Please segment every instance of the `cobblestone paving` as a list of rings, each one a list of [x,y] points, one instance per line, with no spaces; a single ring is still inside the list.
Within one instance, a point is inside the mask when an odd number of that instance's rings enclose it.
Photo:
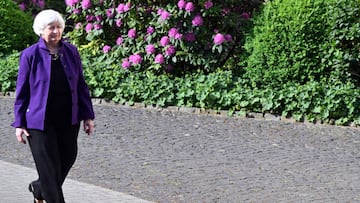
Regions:
[[[360,202],[360,129],[356,128],[262,120],[192,114],[162,110],[161,111],[100,104],[95,106],[96,116],[96,131],[93,136],[88,137],[82,132],[79,138],[79,153],[78,158],[70,174],[70,178],[123,192],[150,201],[165,203],[199,202],[203,203],[222,202]],[[0,98],[0,160],[33,167],[33,163],[28,146],[17,144],[14,131],[10,126],[13,118],[12,110],[13,98]]]

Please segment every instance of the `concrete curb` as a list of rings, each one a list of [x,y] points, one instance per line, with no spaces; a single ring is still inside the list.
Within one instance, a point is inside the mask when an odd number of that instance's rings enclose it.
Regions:
[[[250,112],[245,115],[240,114],[240,112],[236,111],[231,114],[229,110],[219,110],[205,109],[193,107],[179,107],[175,106],[161,107],[154,105],[147,105],[143,103],[135,102],[132,106],[128,103],[122,104],[116,103],[110,100],[101,98],[92,98],[93,105],[108,105],[121,106],[131,108],[142,108],[153,111],[162,111],[177,112],[194,114],[205,115],[218,116],[240,118],[245,118],[265,120],[274,121],[281,121],[291,123],[298,123],[296,122],[315,125],[335,125],[333,124],[326,123],[322,121],[318,121],[312,122],[305,120],[301,122],[291,117],[285,117],[268,113],[262,113]],[[15,92],[9,92],[7,93],[0,93],[0,97],[6,97],[15,98]],[[356,127],[354,128],[360,127],[360,125],[356,125],[356,124],[352,122],[347,126],[339,126],[342,127]]]

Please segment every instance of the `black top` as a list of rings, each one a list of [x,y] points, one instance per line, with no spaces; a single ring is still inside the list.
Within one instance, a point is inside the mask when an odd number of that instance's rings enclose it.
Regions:
[[[71,125],[71,93],[70,89],[64,70],[64,68],[58,56],[52,55],[50,85],[48,96],[46,112],[46,121],[52,124],[67,125]]]

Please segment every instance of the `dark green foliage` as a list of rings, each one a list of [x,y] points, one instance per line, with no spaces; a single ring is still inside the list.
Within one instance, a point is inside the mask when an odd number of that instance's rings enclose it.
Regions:
[[[346,81],[349,77],[349,69],[350,61],[359,60],[360,14],[360,4],[358,0],[276,0],[267,3],[264,9],[257,17],[254,21],[255,25],[253,34],[248,40],[245,46],[249,56],[246,60],[247,77],[251,78],[255,85],[259,87],[264,87],[268,86],[277,87],[290,81],[302,84],[315,80],[316,81],[332,79]]]
[[[31,16],[21,11],[15,3],[11,0],[0,0],[0,54],[9,54],[13,50],[18,50],[18,51],[23,49],[29,45],[34,43],[38,38],[32,30],[32,20],[33,20]]]
[[[52,9],[56,10],[62,14],[65,15],[66,9],[66,7],[65,0],[47,0],[46,3],[45,7],[48,9]]]
[[[0,57],[0,73],[1,71],[0,78],[0,92],[4,93],[6,92],[13,91],[15,90],[15,86],[18,68],[19,53],[17,52],[12,54],[11,54],[6,57]]]
[[[339,70],[341,77],[346,79],[350,73],[351,77],[357,81],[357,85],[360,86],[360,0],[342,0],[340,1],[336,1],[329,6],[329,13],[332,13],[329,17],[329,21],[330,25],[329,30],[329,40],[333,46],[328,46],[324,48],[325,56],[323,62],[327,63],[328,66],[331,66]],[[345,72],[345,74],[341,73]]]
[[[246,51],[243,64],[246,71],[244,77],[249,79],[253,93],[262,92],[258,98],[252,100],[258,103],[239,105],[243,108],[261,112],[270,112],[282,115],[286,117],[292,116],[297,120],[321,120],[343,124],[353,120],[359,120],[359,105],[360,101],[359,94],[359,85],[360,33],[360,0],[275,0],[267,3],[262,11],[254,20],[254,28],[245,45]]]

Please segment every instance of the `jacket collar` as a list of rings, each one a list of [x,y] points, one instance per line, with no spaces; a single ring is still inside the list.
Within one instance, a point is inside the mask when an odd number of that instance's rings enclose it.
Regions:
[[[49,51],[46,45],[46,44],[45,40],[41,37],[40,36],[38,43],[39,44],[39,48],[43,49],[47,51]],[[62,38],[59,42],[59,52],[61,51],[63,44],[63,40]]]

